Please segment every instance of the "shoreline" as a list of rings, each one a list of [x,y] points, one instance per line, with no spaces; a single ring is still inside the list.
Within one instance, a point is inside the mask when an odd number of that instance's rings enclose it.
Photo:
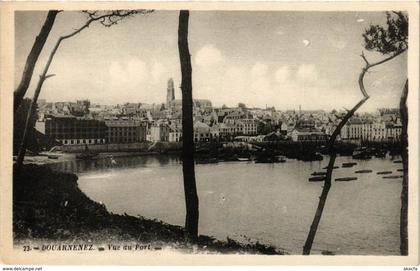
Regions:
[[[105,205],[92,200],[79,189],[77,181],[78,177],[74,174],[54,171],[45,166],[30,164],[25,164],[19,177],[14,172],[13,199],[13,237],[15,246],[31,243],[44,243],[50,242],[63,244],[80,243],[98,245],[108,243],[125,243],[148,244],[154,247],[166,248],[189,253],[226,253],[283,255],[287,252],[269,245],[261,244],[258,241],[254,243],[240,243],[228,237],[226,241],[218,240],[210,236],[200,235],[195,244],[185,243],[183,227],[168,224],[164,222],[145,218],[140,216],[136,217],[125,214],[121,215],[108,212]]]

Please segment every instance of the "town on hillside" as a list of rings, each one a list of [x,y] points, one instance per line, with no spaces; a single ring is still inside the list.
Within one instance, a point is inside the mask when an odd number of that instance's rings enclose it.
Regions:
[[[38,99],[38,117],[36,123],[36,130],[47,137],[55,145],[61,145],[64,151],[72,146],[103,144],[127,144],[143,142],[182,142],[182,100],[175,98],[174,81],[170,78],[167,83],[167,96],[166,103],[159,104],[129,103],[114,105],[93,104],[88,100],[79,100],[75,102],[48,102],[42,99]],[[194,99],[193,104],[194,130],[194,142],[253,142],[276,141],[307,142],[322,142],[327,140],[334,130],[340,119],[346,112],[333,110],[329,112],[322,110],[277,110],[273,107],[263,108],[248,108],[240,102],[237,107],[213,107],[210,100]],[[356,114],[342,129],[338,139],[344,142],[359,144],[363,142],[395,142],[399,140],[401,132],[401,123],[398,109],[386,109],[382,108],[373,113],[364,113]]]

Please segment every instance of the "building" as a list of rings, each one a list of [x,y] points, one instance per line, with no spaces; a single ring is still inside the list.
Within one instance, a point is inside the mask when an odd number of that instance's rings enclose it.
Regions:
[[[159,123],[155,123],[147,130],[146,139],[147,141],[156,142],[168,142],[169,140],[169,135],[170,129],[168,124],[167,123],[163,123],[157,122]]]
[[[219,140],[222,141],[230,141],[234,139],[236,135],[242,135],[243,133],[243,129],[242,125],[238,123],[234,124],[221,123],[217,126],[219,126]]]
[[[174,82],[172,78],[170,78],[167,83],[167,94],[166,105],[168,109],[171,105],[172,101],[176,100],[175,99],[175,97]]]
[[[328,136],[323,132],[315,127],[315,122],[311,119],[307,119],[303,120],[297,120],[295,128],[291,131],[290,136],[294,142],[318,142],[318,141],[322,142],[327,140]]]
[[[181,142],[182,140],[182,128],[180,126],[174,125],[169,125],[169,137],[168,141],[171,142]]]
[[[258,131],[258,125],[259,121],[255,119],[243,119],[238,122],[242,125],[243,130],[242,131],[243,135],[257,135]]]
[[[107,126],[106,139],[109,144],[127,143],[144,142],[146,139],[146,132],[147,128],[146,123],[142,122],[138,120],[126,119],[120,119],[114,120],[105,121],[105,125]]]
[[[211,140],[211,136],[210,127],[206,124],[201,122],[197,122],[195,123],[194,124],[194,142],[208,142]]]
[[[315,129],[303,128],[295,128],[291,133],[291,135],[292,141],[297,142],[323,142],[327,140],[328,136],[324,133],[320,131]]]
[[[215,126],[211,127],[209,126],[205,123],[198,121],[194,123],[194,142],[204,142],[217,141],[219,136],[219,131],[218,127]],[[181,142],[182,140],[182,126],[173,125],[169,125],[170,130],[169,133],[169,142]]]
[[[73,145],[96,144],[104,144],[106,141],[106,129],[105,122],[98,120],[93,119],[79,118],[74,116],[66,115],[47,115],[45,121],[45,132],[46,136],[60,142],[65,145]]]
[[[396,141],[400,139],[402,127],[399,118],[392,121],[379,121],[363,120],[359,118],[355,117],[355,118],[350,119],[342,129],[340,134],[340,138],[345,141],[370,141],[375,142],[392,141]]]

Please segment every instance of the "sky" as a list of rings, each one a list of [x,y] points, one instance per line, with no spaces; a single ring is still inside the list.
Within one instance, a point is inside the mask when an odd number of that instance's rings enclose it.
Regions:
[[[278,110],[298,109],[300,105],[303,110],[323,109],[328,110],[350,108],[362,98],[357,82],[360,71],[364,64],[360,55],[363,50],[362,32],[371,24],[385,24],[386,15],[382,12],[310,12],[268,11],[264,12],[246,11],[191,11],[189,22],[189,44],[192,60],[193,98],[211,100],[214,106],[236,106],[240,101],[250,107],[274,106]],[[58,50],[48,73],[57,75],[45,81],[40,98],[49,101],[74,101],[78,99],[90,99],[92,103],[113,104],[129,102],[158,103],[165,102],[167,80],[173,77],[175,84],[175,96],[180,99],[180,67],[177,43],[178,11],[157,11],[147,15],[136,15],[108,28],[96,23],[72,38],[64,41]],[[407,57],[405,53],[386,64],[375,67],[366,75],[365,86],[371,97],[360,111],[371,111],[381,107],[396,107],[407,75]],[[26,58],[45,19],[47,12],[31,11],[15,13],[15,85],[20,81]],[[37,80],[58,37],[70,33],[85,23],[86,17],[80,12],[63,12],[58,14],[55,23],[37,64],[27,95],[32,96]],[[365,50],[366,57],[372,62],[382,59],[383,55]]]

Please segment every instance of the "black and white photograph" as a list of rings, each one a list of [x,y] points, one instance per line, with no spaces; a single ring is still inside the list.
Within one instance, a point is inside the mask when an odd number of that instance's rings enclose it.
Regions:
[[[411,195],[417,198],[418,167],[416,163],[418,131],[418,103],[412,81],[418,86],[418,70],[410,71],[412,13],[405,8],[366,10],[273,10],[158,8],[146,5],[145,8],[111,9],[25,9],[13,11],[13,65],[8,113],[11,119],[10,140],[10,160],[11,236],[13,250],[23,254],[40,255],[73,253],[103,255],[171,253],[182,255],[272,255],[276,259],[293,255],[330,259],[339,256],[402,256],[401,262],[418,252],[418,202],[411,202]],[[418,35],[413,39],[418,47]],[[411,209],[417,214],[410,218]]]

